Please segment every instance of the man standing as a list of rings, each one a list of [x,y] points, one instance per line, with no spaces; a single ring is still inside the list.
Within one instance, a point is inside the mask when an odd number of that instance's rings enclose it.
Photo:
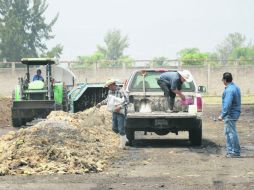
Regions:
[[[170,113],[173,112],[174,105],[175,101],[176,94],[180,96],[182,100],[185,100],[185,96],[183,95],[181,90],[183,82],[190,82],[193,80],[189,71],[185,70],[181,71],[173,71],[165,72],[160,75],[160,79],[157,82],[160,87],[163,91],[165,96],[168,107],[169,108],[165,111]]]
[[[227,152],[226,157],[229,158],[236,157],[240,157],[240,148],[237,130],[236,127],[236,122],[238,119],[240,115],[241,111],[241,95],[239,87],[237,86],[232,82],[233,78],[230,72],[224,72],[222,80],[225,86],[225,88],[222,97],[222,110],[220,115],[217,120],[224,120],[224,128],[226,139],[226,150]]]
[[[102,105],[106,105],[107,103],[107,107],[110,112],[112,112],[112,130],[116,133],[120,135],[120,143],[119,147],[124,149],[127,142],[127,139],[125,135],[125,126],[126,120],[125,122],[127,112],[128,96],[125,91],[116,85],[116,80],[112,79],[108,79],[110,80],[106,81],[105,87],[108,87],[109,91],[108,92],[108,97],[104,100],[96,105],[96,107],[100,107]]]

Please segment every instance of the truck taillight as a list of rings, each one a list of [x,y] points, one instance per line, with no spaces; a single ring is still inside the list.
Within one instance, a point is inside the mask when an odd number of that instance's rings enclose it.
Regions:
[[[197,112],[202,112],[202,98],[200,97],[196,97],[197,103]]]

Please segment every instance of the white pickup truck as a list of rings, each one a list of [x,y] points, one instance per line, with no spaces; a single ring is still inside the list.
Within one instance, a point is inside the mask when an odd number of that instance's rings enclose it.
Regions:
[[[182,85],[182,91],[189,101],[191,105],[183,105],[178,96],[176,96],[174,110],[176,111],[172,113],[166,113],[167,104],[163,92],[157,83],[161,73],[166,72],[177,72],[177,70],[151,69],[147,69],[143,70],[136,70],[131,76],[127,84],[126,90],[129,95],[129,102],[127,114],[126,131],[126,135],[131,145],[135,137],[135,131],[155,132],[158,135],[165,135],[171,132],[176,134],[180,131],[189,131],[189,139],[192,145],[197,146],[202,145],[202,121],[201,117],[202,113],[202,100],[201,93],[205,91],[205,87],[201,86],[197,87],[194,79],[191,83],[185,82]]]

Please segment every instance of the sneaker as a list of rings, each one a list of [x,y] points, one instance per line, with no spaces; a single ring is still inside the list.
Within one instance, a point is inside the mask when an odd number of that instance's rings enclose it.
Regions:
[[[226,156],[224,157],[229,158],[240,158],[242,156],[235,154],[226,154]]]
[[[167,109],[166,112],[169,113],[173,113],[174,111],[175,110]]]

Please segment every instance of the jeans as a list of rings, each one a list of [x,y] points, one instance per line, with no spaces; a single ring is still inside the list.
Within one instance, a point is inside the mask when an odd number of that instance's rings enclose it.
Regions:
[[[172,92],[170,88],[171,88],[166,82],[160,79],[157,81],[157,83],[163,91],[164,92],[164,96],[167,97],[173,98],[173,100],[176,96],[176,94]]]
[[[119,134],[118,133],[122,136],[125,135],[125,115],[121,114],[122,113],[113,112],[112,115],[112,129],[115,133]]]
[[[227,154],[232,154],[240,156],[240,148],[238,135],[236,127],[236,120],[234,120],[226,116],[224,119],[224,130],[226,138],[226,146]]]
[[[175,100],[176,94],[172,92],[170,88],[171,88],[166,82],[160,79],[157,82],[160,87],[163,90],[164,94],[165,98],[166,96],[167,105],[168,103],[168,108],[171,110],[173,110]]]

